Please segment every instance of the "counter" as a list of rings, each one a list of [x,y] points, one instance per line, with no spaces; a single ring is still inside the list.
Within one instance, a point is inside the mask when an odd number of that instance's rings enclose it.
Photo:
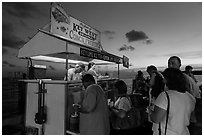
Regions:
[[[70,117],[73,112],[73,109],[72,104],[80,101],[80,94],[84,91],[81,81],[74,81],[52,80],[22,80],[20,81],[25,83],[26,88],[25,109],[25,126],[27,130],[25,131],[29,131],[31,129],[36,129],[34,130],[38,133],[35,134],[55,135],[76,134],[79,134],[70,130]],[[114,99],[114,92],[113,88],[114,84],[117,79],[113,79],[110,78],[106,79],[102,79],[97,81],[97,82],[104,90],[108,99]],[[40,113],[45,114],[45,122],[42,122],[42,124],[36,123],[36,117],[37,113],[42,114]],[[38,108],[42,108],[41,112],[41,109]]]

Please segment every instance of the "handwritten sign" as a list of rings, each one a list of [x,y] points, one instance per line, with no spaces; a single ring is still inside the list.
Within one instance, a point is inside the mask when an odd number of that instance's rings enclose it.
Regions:
[[[53,3],[51,9],[51,27],[50,32],[61,36],[66,38],[66,39],[79,44],[92,47],[98,50],[100,50],[100,32],[97,30],[74,18],[68,15],[63,8],[59,5],[55,3]]]

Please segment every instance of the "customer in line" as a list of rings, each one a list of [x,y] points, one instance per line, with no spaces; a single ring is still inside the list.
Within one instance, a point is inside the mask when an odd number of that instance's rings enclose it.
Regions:
[[[192,74],[193,68],[193,67],[189,65],[188,64],[185,68],[185,73],[189,76],[197,83],[198,82],[195,77],[193,73]]]
[[[199,122],[201,121],[197,121],[197,117],[195,117],[201,115],[197,113],[199,108],[200,107],[196,107],[202,102],[201,95],[201,93],[199,88],[195,81],[188,75],[184,73],[183,73],[185,77],[185,79],[186,83],[185,81],[186,90],[196,98],[196,106],[194,111],[191,116],[189,130],[191,134],[198,134],[192,129],[197,127],[194,126]],[[180,70],[181,64],[181,59],[177,56],[171,56],[168,60],[168,67],[171,68],[176,68]]]
[[[85,135],[108,135],[110,131],[109,114],[109,110],[106,97],[104,92],[102,88],[97,84],[95,84],[95,82],[94,77],[90,74],[85,74],[82,79],[82,82],[85,89],[85,92],[84,97],[82,101],[81,108],[79,109],[80,115],[80,134]]]
[[[185,82],[185,77],[182,72],[178,69],[174,68],[167,68],[163,73],[163,75],[165,79],[166,87],[166,91],[169,96],[170,100],[170,106],[168,120],[167,126],[167,130],[166,134],[169,135],[189,135],[189,131],[187,127],[189,125],[190,121],[190,116],[194,109],[196,101],[194,97],[188,92],[186,91]],[[168,105],[167,97],[164,91],[158,97],[155,102],[155,106],[153,111],[149,110],[150,114],[150,118],[154,125],[156,124],[155,128],[153,130],[153,134],[158,135],[159,133],[159,122],[161,125],[161,134],[163,135],[165,131],[166,118],[167,110],[167,103]]]
[[[156,66],[152,65],[148,66],[146,71],[147,71],[150,76],[150,80],[148,84],[148,85],[151,89],[151,93],[150,93],[154,101],[157,97],[158,97],[160,93],[164,91],[164,86],[163,75],[158,71],[157,70]]]
[[[186,81],[186,85],[187,91],[191,94],[196,98],[201,98],[200,92],[199,88],[193,79],[189,76],[185,74],[184,74]],[[168,68],[176,68],[180,70],[181,64],[181,59],[177,56],[171,56],[168,60]]]
[[[144,96],[148,95],[148,90],[146,84],[146,83],[143,72],[140,70],[137,72],[136,78],[135,76],[135,80],[134,87],[135,85],[134,90],[135,88],[133,95],[135,93],[139,93],[143,95]]]
[[[112,106],[111,111],[112,115],[111,113],[112,119],[113,117],[112,124],[111,122],[113,129],[111,134],[119,135],[124,134],[130,134],[131,130],[127,129],[120,129],[117,125],[113,125],[117,122],[113,122],[114,121],[116,120],[113,120],[118,118],[116,117],[123,118],[126,116],[128,110],[129,111],[131,108],[131,103],[130,99],[127,95],[127,87],[126,83],[122,80],[118,80],[115,84],[116,94],[117,92],[117,98],[115,102],[113,108]]]

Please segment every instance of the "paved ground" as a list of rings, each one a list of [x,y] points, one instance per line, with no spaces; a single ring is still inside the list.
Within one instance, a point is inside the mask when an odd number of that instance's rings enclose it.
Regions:
[[[19,113],[13,113],[15,112],[7,114],[2,114],[2,134],[5,135],[17,135],[24,134],[23,129],[23,119],[24,121],[23,115]],[[124,135],[122,134],[129,135],[152,135],[151,125],[152,124],[147,122],[145,125],[132,130],[125,131],[121,131],[111,130],[111,135]],[[191,135],[202,135],[202,101],[200,100],[197,106],[196,107],[196,111],[197,123],[189,127]]]
[[[124,130],[118,131],[120,130],[114,130],[112,129],[110,134],[113,135],[152,135],[152,124],[148,122],[146,122],[143,126],[129,130]]]

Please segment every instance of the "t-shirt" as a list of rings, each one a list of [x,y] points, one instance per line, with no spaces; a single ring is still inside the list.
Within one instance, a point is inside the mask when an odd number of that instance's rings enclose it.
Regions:
[[[193,78],[188,75],[184,73],[184,75],[186,79],[187,84],[186,85],[187,91],[196,98],[201,98],[200,90],[198,86],[194,80]],[[195,113],[192,113],[191,117],[190,122],[194,123],[198,122],[197,121]]]
[[[131,109],[131,104],[128,98],[126,97],[119,97],[116,101],[114,105],[115,108],[123,110],[127,112],[128,111]]]
[[[187,84],[186,85],[187,91],[195,97],[197,98],[201,98],[200,91],[198,85],[196,83],[191,77],[184,73],[184,75],[186,79]]]
[[[194,110],[196,101],[194,97],[189,93],[188,92],[182,93],[172,90],[167,91],[168,94],[170,99],[170,105],[168,122],[167,126],[167,130],[166,134],[169,135],[188,135],[189,133],[187,126],[189,125],[190,117],[193,110]],[[155,102],[154,104],[159,107],[165,110],[167,110],[167,106],[168,102],[165,92],[162,92],[158,97]],[[160,122],[161,124],[161,131],[162,135],[163,135],[165,131],[166,117]],[[159,125],[154,123],[153,126],[153,132],[158,135],[159,133],[158,129]]]
[[[70,68],[68,71],[68,78],[69,82],[71,80],[80,80],[81,78],[81,74],[79,73],[75,73],[75,68]]]

